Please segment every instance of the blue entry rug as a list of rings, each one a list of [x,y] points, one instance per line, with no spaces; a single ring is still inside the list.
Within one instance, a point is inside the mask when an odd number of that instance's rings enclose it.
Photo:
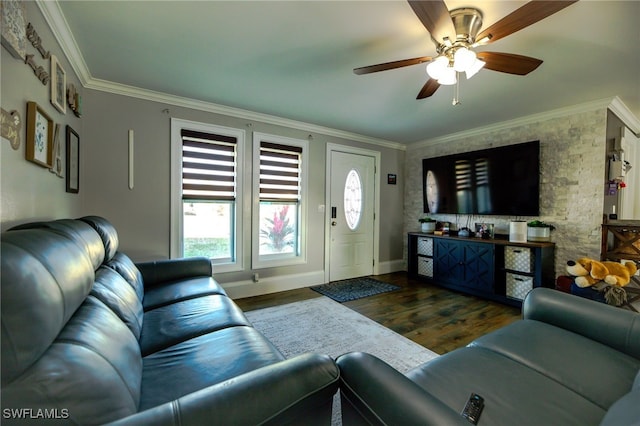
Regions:
[[[402,287],[370,278],[364,277],[332,282],[317,286],[310,287],[311,289],[332,299],[340,303],[358,299],[378,294],[397,290]]]

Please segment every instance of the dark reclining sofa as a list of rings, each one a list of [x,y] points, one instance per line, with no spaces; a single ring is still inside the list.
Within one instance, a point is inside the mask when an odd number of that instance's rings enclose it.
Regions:
[[[114,227],[104,218],[94,216],[21,225],[1,235],[1,385],[2,423],[33,423],[37,420],[67,424],[93,424],[168,425],[213,424],[236,425],[274,424],[330,424],[332,398],[338,389],[339,369],[329,356],[309,354],[287,360],[246,318],[239,308],[213,279],[210,260],[202,258],[159,261],[135,265],[125,254],[118,251],[118,236]]]
[[[336,359],[341,371],[342,416],[345,425],[471,425],[460,414],[472,392],[484,397],[484,408],[478,419],[478,425],[558,426],[579,425],[640,426],[640,314],[606,305],[547,288],[537,288],[529,293],[523,304],[523,319],[477,339],[466,347],[452,351],[414,369],[403,375],[379,359],[365,353],[350,353]]]

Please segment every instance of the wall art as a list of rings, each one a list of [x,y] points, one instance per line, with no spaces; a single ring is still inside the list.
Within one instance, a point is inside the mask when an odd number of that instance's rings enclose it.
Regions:
[[[18,111],[14,110],[10,112],[0,108],[1,118],[0,123],[1,133],[1,137],[9,141],[10,145],[14,150],[18,150],[20,146],[20,130],[22,126],[22,120]]]
[[[70,83],[67,87],[67,103],[72,112],[78,117],[81,117],[81,97],[76,88],[74,84]]]
[[[68,124],[66,127],[66,192],[73,193],[79,193],[79,187],[80,178],[79,174],[79,163],[80,159],[79,152],[79,145],[80,143],[79,136]]]
[[[51,118],[47,115],[43,109],[34,102],[27,102],[27,125],[26,148],[26,159],[44,167],[51,168],[53,160],[53,140],[54,124]]]
[[[38,66],[33,58],[34,56],[33,54],[29,54],[25,56],[25,63],[29,65],[32,69],[37,78],[41,81],[44,86],[49,82],[49,75],[46,71],[43,66]]]
[[[60,129],[61,125],[57,123],[55,125],[53,143],[53,159],[51,168],[48,170],[52,173],[61,178],[63,177],[62,168],[63,170],[62,155],[62,149],[60,141]]]
[[[25,3],[20,0],[0,0],[0,10],[1,20],[0,24],[1,34],[1,44],[17,59],[25,59],[27,41],[25,25],[26,23],[26,14]]]
[[[55,55],[51,55],[51,103],[57,110],[64,114],[66,113],[66,73]]]
[[[30,22],[27,26],[26,32],[27,38],[31,43],[33,47],[37,49],[41,55],[43,59],[48,59],[50,56],[50,52],[45,49],[42,44],[42,40]]]

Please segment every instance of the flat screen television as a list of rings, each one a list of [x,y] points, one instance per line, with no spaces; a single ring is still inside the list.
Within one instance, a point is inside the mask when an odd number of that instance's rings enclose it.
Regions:
[[[424,213],[430,213],[520,216],[539,216],[539,210],[540,158],[539,140],[524,143],[457,154],[423,159],[423,187]]]

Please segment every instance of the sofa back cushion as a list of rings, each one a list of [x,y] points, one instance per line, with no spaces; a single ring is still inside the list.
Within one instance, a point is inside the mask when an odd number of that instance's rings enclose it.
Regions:
[[[101,424],[136,413],[139,407],[142,370],[142,361],[137,341],[127,326],[105,305],[93,296],[88,296],[44,354],[40,357],[20,375],[1,389],[3,409],[35,408],[58,413],[66,424]]]
[[[92,260],[87,253],[71,239],[50,229],[38,228],[3,232],[1,244],[0,268],[1,274],[1,347],[2,363],[1,378],[2,386],[14,380],[42,356],[89,293],[94,280],[94,270]]]
[[[111,260],[118,250],[119,241],[117,232],[115,228],[107,219],[97,216],[84,216],[86,217],[79,218],[79,220],[88,224],[98,233],[103,242],[105,250],[105,261]]]
[[[136,338],[139,339],[141,334],[143,318],[143,309],[141,301],[132,286],[116,271],[108,267],[102,266],[96,272],[95,282],[91,291],[91,294],[108,306],[127,326]]]

